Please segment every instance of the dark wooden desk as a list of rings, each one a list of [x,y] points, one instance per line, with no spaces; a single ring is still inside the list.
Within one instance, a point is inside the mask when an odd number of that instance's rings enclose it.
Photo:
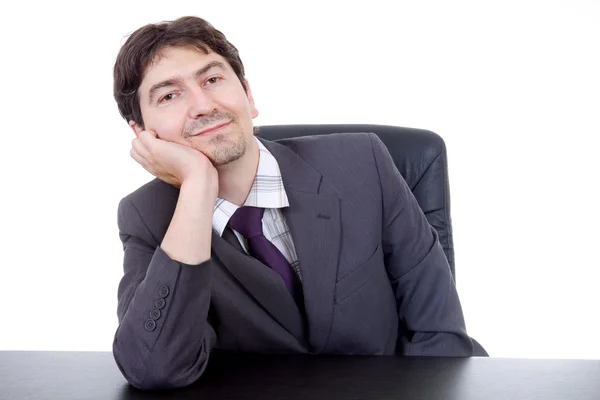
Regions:
[[[110,353],[78,352],[0,352],[0,399],[20,400],[35,399],[67,400],[72,399],[280,399],[331,399],[404,399],[509,400],[528,399],[553,400],[557,399],[600,400],[600,361],[574,360],[532,360],[483,358],[461,359],[381,357],[244,356],[215,355],[211,361],[207,374],[189,388],[160,392],[142,392],[128,385],[116,366]]]

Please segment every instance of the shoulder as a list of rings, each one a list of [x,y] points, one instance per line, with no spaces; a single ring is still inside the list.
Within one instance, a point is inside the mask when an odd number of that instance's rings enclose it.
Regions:
[[[158,179],[153,179],[121,199],[118,206],[118,224],[122,232],[150,231],[153,235],[158,234],[166,230],[175,208],[179,194],[179,189]]]
[[[156,178],[143,185],[126,196],[121,200],[120,204],[124,206],[127,204],[131,204],[141,208],[151,207],[158,202],[162,202],[169,197],[177,199],[180,190],[172,186],[159,179]]]
[[[364,148],[365,145],[370,146],[371,136],[377,136],[373,133],[365,132],[351,132],[347,133],[336,133],[304,136],[278,140],[275,142],[283,145],[299,153],[310,152],[326,152],[334,150],[337,151],[350,151],[357,148]]]
[[[282,171],[287,171],[289,177],[292,170],[294,175],[305,173],[308,169],[307,165],[323,177],[332,191],[343,197],[351,196],[359,192],[377,192],[380,188],[376,157],[373,141],[378,140],[376,134],[366,132],[362,133],[339,133],[290,138],[265,143],[277,160]]]
[[[351,164],[355,165],[373,162],[373,141],[380,141],[374,133],[365,132],[337,133],[306,136],[277,140],[273,142],[290,150],[306,162],[319,169],[331,165],[342,165]]]

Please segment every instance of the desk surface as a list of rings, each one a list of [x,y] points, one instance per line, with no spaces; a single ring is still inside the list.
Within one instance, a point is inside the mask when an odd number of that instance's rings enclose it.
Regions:
[[[118,369],[110,353],[96,352],[22,352],[2,351],[0,355],[0,399],[20,400],[33,399],[190,399],[330,399],[413,399],[500,400],[537,399],[552,400],[559,399],[600,400],[600,361],[584,360],[541,360],[474,358],[469,359],[386,357],[340,357],[213,355],[206,374],[195,384],[187,388],[161,392],[143,392],[128,385]]]

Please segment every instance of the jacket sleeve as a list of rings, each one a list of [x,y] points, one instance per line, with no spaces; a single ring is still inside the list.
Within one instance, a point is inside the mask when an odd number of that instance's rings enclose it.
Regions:
[[[119,325],[114,337],[113,354],[117,364],[126,379],[134,386],[141,389],[155,389],[181,387],[191,384],[198,379],[206,368],[210,352],[216,341],[216,333],[207,320],[211,297],[213,263],[212,259],[198,265],[188,265],[174,261],[161,249],[156,238],[151,234],[137,208],[129,199],[125,198],[120,202],[118,212],[118,226],[124,250],[124,274],[118,287],[118,315]]]
[[[381,183],[383,210],[382,244],[384,252],[386,269],[395,295],[400,322],[397,348],[397,352],[404,355],[445,356],[471,356],[473,352],[473,344],[466,332],[464,319],[459,299],[449,265],[438,239],[437,233],[427,220],[410,189],[394,164],[393,160],[386,147],[375,134],[369,134]]]

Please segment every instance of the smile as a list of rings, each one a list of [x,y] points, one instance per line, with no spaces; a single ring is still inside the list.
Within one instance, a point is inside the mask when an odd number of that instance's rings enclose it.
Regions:
[[[204,130],[190,136],[196,137],[197,136],[205,136],[214,133],[227,126],[232,122],[230,120],[229,122],[221,124],[211,128]]]

